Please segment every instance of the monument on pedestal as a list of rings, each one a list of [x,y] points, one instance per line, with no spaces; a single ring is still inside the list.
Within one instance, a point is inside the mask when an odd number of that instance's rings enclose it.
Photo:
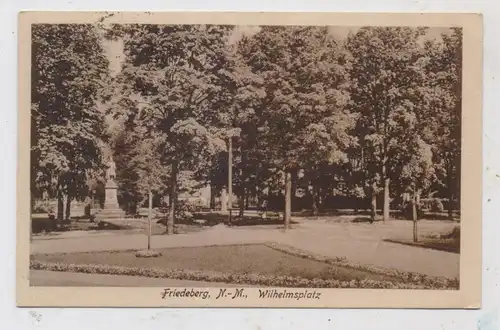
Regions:
[[[125,219],[125,212],[120,208],[118,203],[117,194],[118,186],[115,181],[116,173],[116,166],[111,157],[110,158],[107,164],[108,168],[106,172],[105,197],[104,207],[96,216],[96,220],[99,222],[103,220],[110,219]]]

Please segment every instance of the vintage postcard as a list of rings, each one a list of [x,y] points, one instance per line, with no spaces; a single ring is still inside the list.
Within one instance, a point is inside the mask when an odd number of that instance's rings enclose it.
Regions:
[[[24,12],[19,14],[19,115],[17,293],[18,306],[227,307],[480,308],[481,299],[481,173],[482,17],[477,14],[246,13],[146,12]]]

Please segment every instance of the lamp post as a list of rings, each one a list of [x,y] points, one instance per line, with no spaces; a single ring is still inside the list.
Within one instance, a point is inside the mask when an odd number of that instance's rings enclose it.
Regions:
[[[151,186],[150,184],[148,191],[148,240],[147,249],[150,250],[151,248],[151,230],[152,216],[153,196],[151,188]]]
[[[231,226],[232,218],[232,203],[233,199],[232,188],[232,170],[233,162],[232,145],[232,141],[233,137],[238,136],[240,135],[241,129],[237,128],[233,128],[228,130],[228,196],[227,200],[228,204],[228,212],[229,210],[228,219],[228,225]]]
[[[228,225],[231,226],[232,218],[232,166],[232,135],[230,135],[228,139],[228,210],[229,212]]]
[[[93,210],[95,207],[96,189],[93,189],[91,195],[90,208],[89,213],[89,217],[91,222],[94,222],[93,212],[95,215],[95,211],[94,213]]]

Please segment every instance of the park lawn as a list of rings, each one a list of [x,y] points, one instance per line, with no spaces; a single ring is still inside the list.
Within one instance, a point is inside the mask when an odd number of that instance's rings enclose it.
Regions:
[[[46,235],[52,233],[72,231],[111,231],[127,229],[127,228],[114,225],[110,223],[104,223],[104,227],[99,227],[96,222],[90,222],[88,219],[74,218],[70,221],[60,223],[58,227],[54,228],[54,220],[45,215],[43,216],[37,215],[32,217],[32,230],[34,234]]]
[[[47,215],[41,214],[37,214],[32,217],[32,228],[34,236],[47,236],[58,235],[63,232],[74,231],[81,231],[97,233],[98,232],[113,232],[120,231],[121,234],[128,234],[147,233],[148,227],[148,223],[147,218],[128,218],[117,220],[110,219],[101,221],[102,225],[101,227],[95,222],[91,222],[89,219],[75,218],[68,222],[63,223],[57,228],[53,228],[53,224],[54,220],[49,219]],[[175,224],[174,229],[174,234],[187,234],[201,231],[207,228],[196,224],[181,224]],[[153,235],[163,235],[166,231],[166,227],[162,224],[157,223],[157,219],[153,219],[151,231]]]
[[[437,235],[435,234],[427,235],[421,238],[420,238],[418,242],[408,239],[386,239],[387,243],[388,242],[400,244],[436,250],[449,252],[459,254],[460,252],[460,226],[455,226],[451,231],[444,234]]]
[[[132,234],[143,233],[147,233],[148,229],[148,223],[147,219],[143,218],[128,218],[130,219],[115,221],[114,220],[113,224],[122,226],[124,232]],[[174,234],[187,234],[201,231],[205,229],[204,227],[196,224],[187,224],[179,223],[174,225]],[[165,225],[157,222],[159,220],[155,219],[151,224],[151,231],[152,235],[163,235],[166,233],[166,229]],[[112,220],[107,221],[112,222]]]
[[[454,253],[459,254],[460,252],[460,240],[452,238],[424,238],[415,243],[413,240],[407,239],[386,239],[387,242],[393,243],[424,248]]]
[[[403,283],[402,279],[392,276],[354,269],[303,258],[274,250],[264,245],[257,244],[251,245],[215,246],[157,249],[163,256],[155,258],[139,258],[135,256],[136,251],[119,251],[84,253],[52,254],[42,254],[30,256],[32,261],[51,263],[85,265],[98,265],[145,268],[178,269],[196,271],[216,272],[234,274],[259,274],[273,276],[288,276],[309,279],[338,280],[342,281],[363,280],[386,281],[394,283]]]
[[[262,214],[260,213],[247,214],[242,217],[239,216],[237,211],[233,211],[231,225],[236,227],[251,226],[266,226],[281,225],[285,222],[282,217],[278,216],[278,213],[272,212],[266,212],[266,218],[262,218]],[[199,213],[195,213],[194,218],[195,221],[203,221],[204,225],[211,226],[223,223],[227,223],[229,215],[213,212],[214,213],[200,212]],[[296,221],[291,220],[291,224],[296,224]]]

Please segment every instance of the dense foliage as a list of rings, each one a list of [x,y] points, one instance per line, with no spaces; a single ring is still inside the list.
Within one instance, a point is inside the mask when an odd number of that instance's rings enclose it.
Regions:
[[[390,210],[408,207],[409,214],[415,222],[421,213],[421,199],[444,199],[430,204],[448,208],[450,218],[459,206],[462,35],[460,29],[451,29],[435,39],[427,38],[426,28],[364,27],[339,40],[327,27],[281,26],[245,27],[202,25],[124,25],[108,27],[106,31],[85,25],[36,25],[33,32],[32,141],[32,192],[50,191],[52,195],[76,198],[88,194],[90,175],[96,180],[102,175],[103,163],[99,142],[104,140],[116,159],[121,205],[132,213],[153,193],[156,200],[166,201],[170,210],[166,232],[173,233],[178,193],[210,184],[213,197],[227,190],[228,152],[233,156],[233,184],[240,211],[265,200],[284,212],[285,227],[289,224],[292,209],[308,209],[315,213],[323,210],[340,208],[371,209],[371,221],[376,220],[378,207],[382,203],[383,219],[388,219]],[[111,75],[102,44],[110,40],[121,41],[123,45],[123,62],[116,75]],[[105,125],[107,117],[114,125]],[[98,110],[101,101],[105,111]]]
[[[32,32],[31,142],[31,195],[38,196],[45,192],[50,197],[57,197],[58,201],[57,219],[62,221],[64,216],[68,219],[71,200],[88,196],[92,183],[102,170],[102,165],[100,142],[102,138],[104,119],[99,103],[107,98],[105,85],[109,83],[108,68],[108,60],[103,50],[97,30],[91,25],[33,25]],[[62,211],[66,200],[66,214]]]

